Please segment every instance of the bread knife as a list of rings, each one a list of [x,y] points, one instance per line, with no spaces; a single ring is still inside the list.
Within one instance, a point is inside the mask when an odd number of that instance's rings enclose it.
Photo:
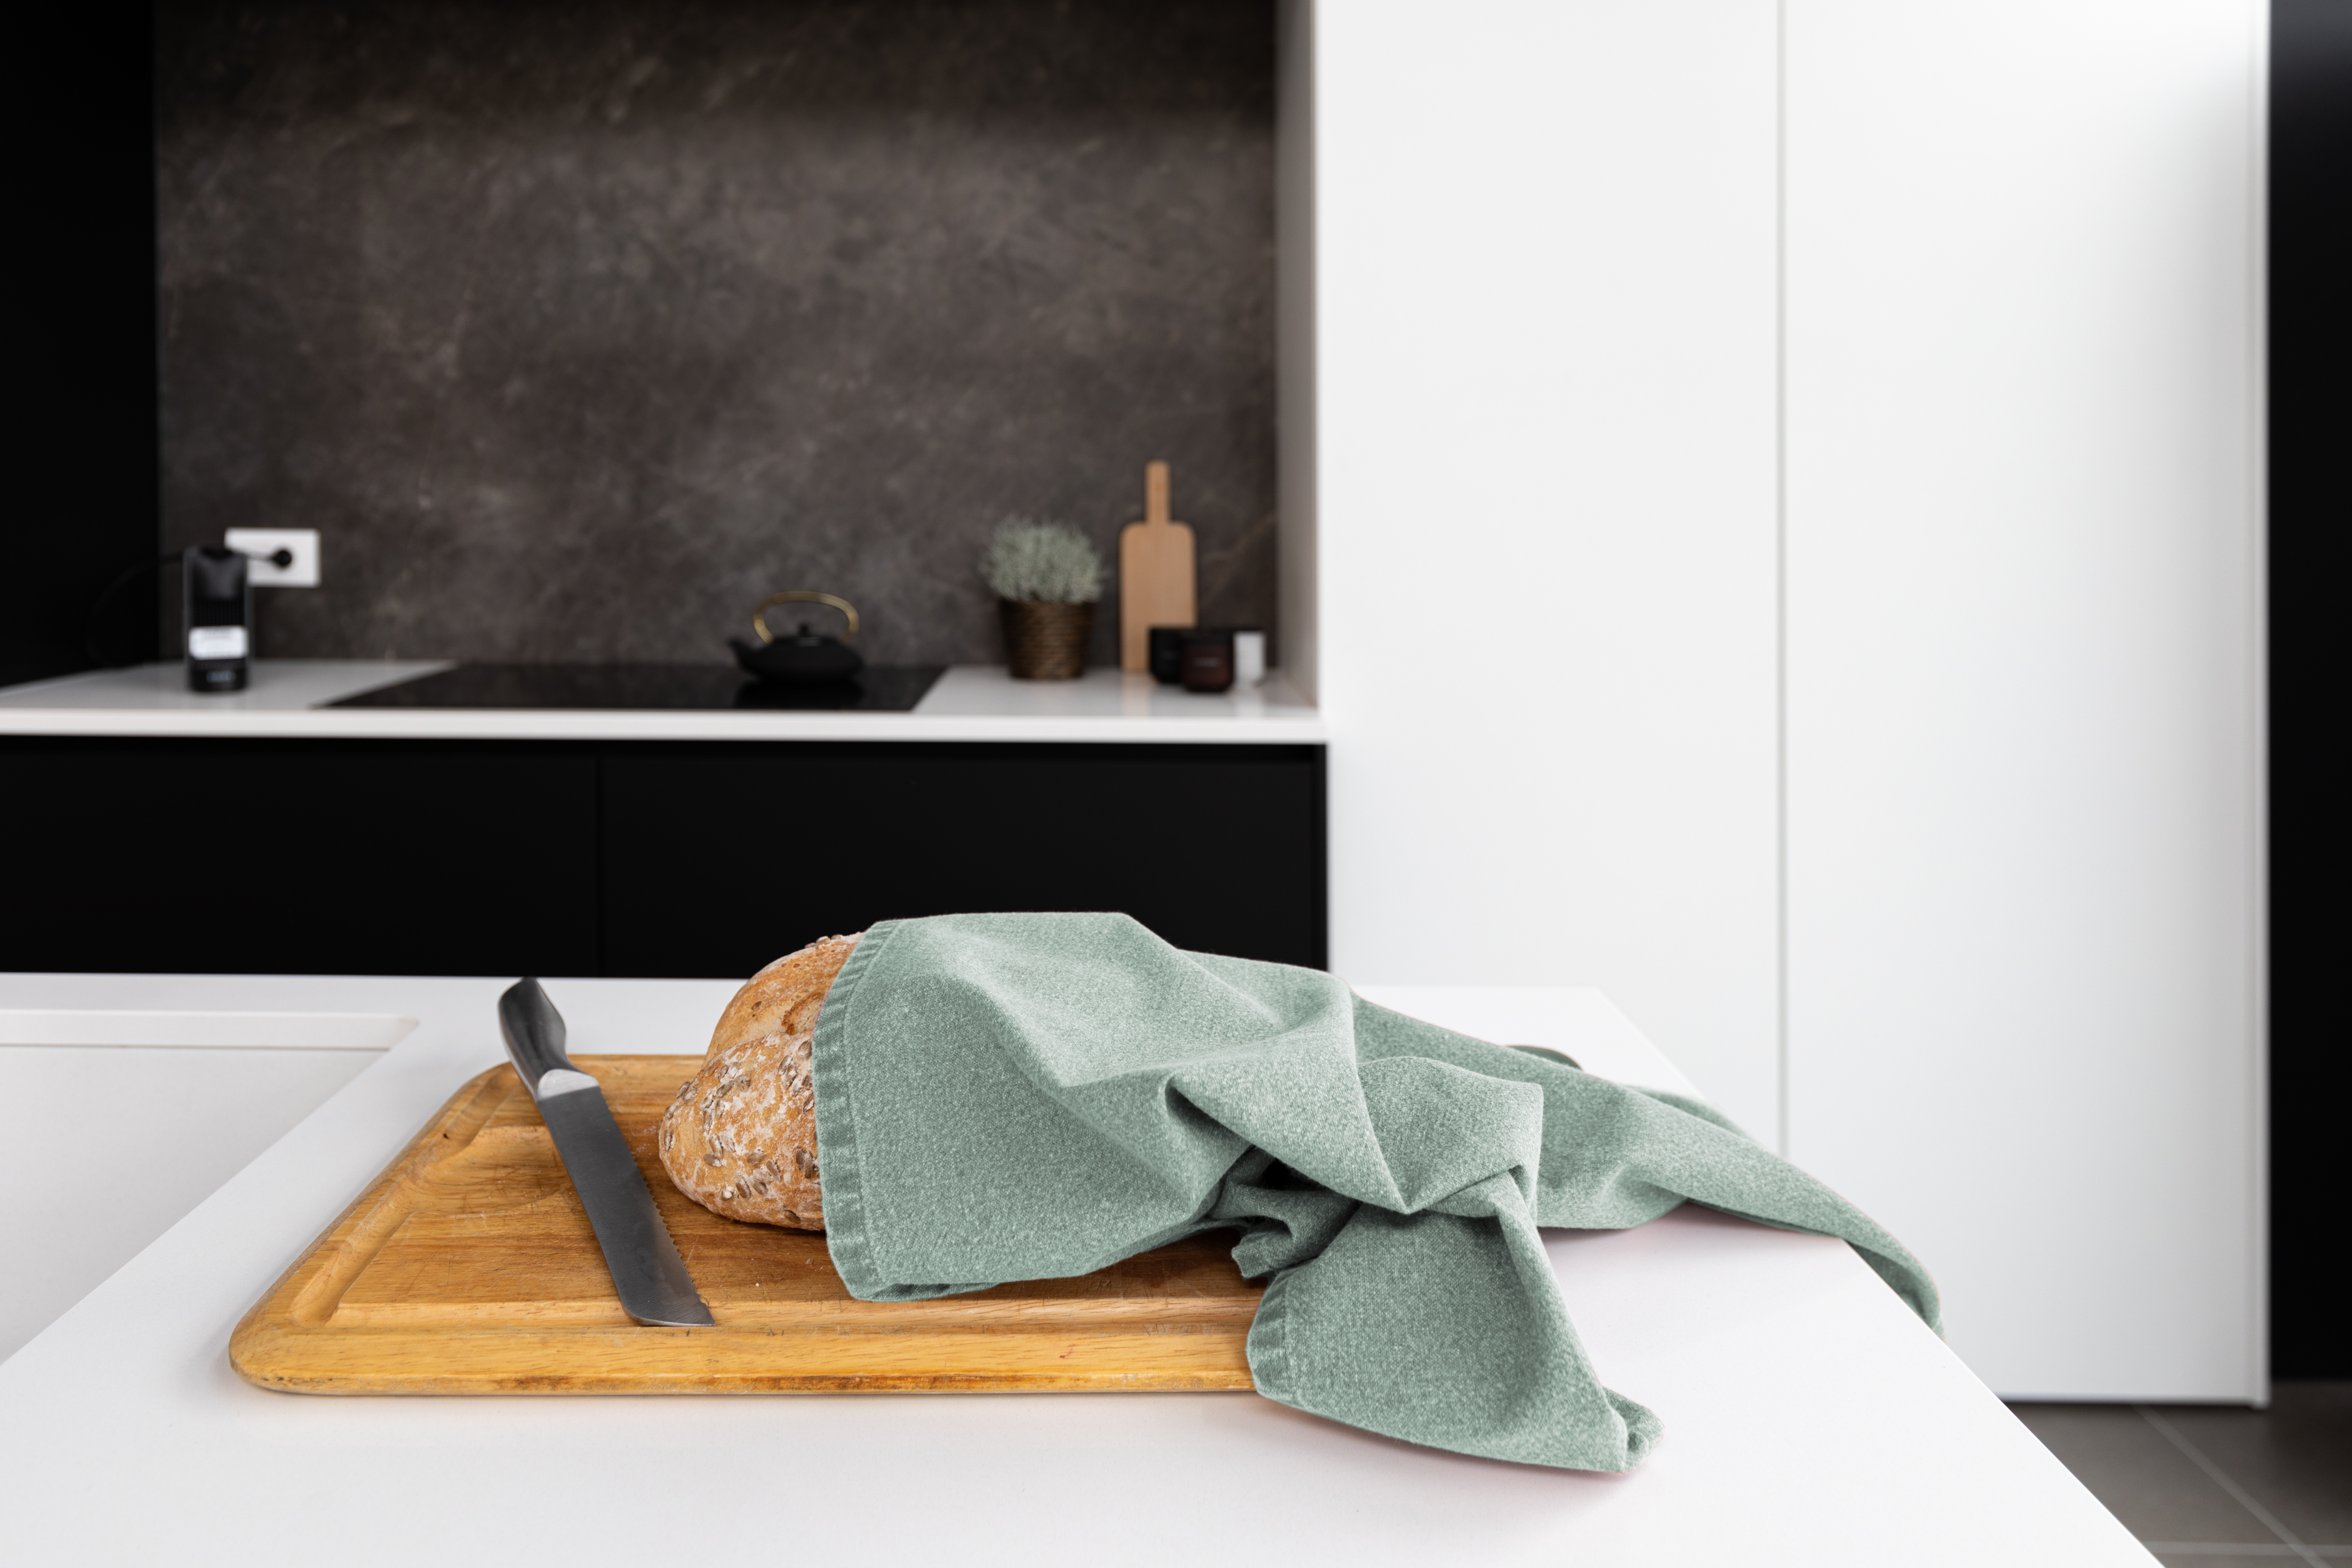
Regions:
[[[624,1308],[636,1322],[649,1326],[716,1326],[654,1203],[650,1191],[595,1079],[576,1068],[564,1053],[567,1027],[538,981],[528,976],[508,989],[499,998],[499,1016],[509,1056],[537,1105],[594,1231]]]

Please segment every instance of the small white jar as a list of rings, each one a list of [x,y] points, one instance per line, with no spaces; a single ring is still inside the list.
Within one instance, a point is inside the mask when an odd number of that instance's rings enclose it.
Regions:
[[[1261,630],[1236,630],[1234,635],[1234,670],[1235,686],[1243,688],[1254,688],[1260,684],[1265,675],[1265,636]]]

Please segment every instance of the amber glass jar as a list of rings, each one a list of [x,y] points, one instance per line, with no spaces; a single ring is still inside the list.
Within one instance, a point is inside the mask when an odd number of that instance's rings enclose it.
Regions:
[[[1187,690],[1201,692],[1222,692],[1231,688],[1234,677],[1233,632],[1227,628],[1195,628],[1185,633],[1182,641],[1182,683]]]

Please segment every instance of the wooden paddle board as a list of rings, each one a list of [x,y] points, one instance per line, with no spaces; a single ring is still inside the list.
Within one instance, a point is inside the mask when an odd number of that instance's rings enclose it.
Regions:
[[[1128,525],[1120,535],[1121,668],[1129,672],[1149,669],[1149,630],[1155,626],[1192,626],[1197,624],[1195,542],[1191,527],[1170,520],[1170,468],[1164,461],[1147,464],[1147,514],[1144,521]]]
[[[728,1221],[683,1196],[662,1168],[653,1142],[659,1115],[703,1058],[679,1056],[579,1056],[574,1063],[598,1079],[717,1326],[645,1329],[623,1312],[592,1230],[532,1100],[504,1065],[468,1081],[237,1326],[229,1348],[236,1371],[264,1388],[320,1394],[726,1393],[801,1390],[1196,1390],[1250,1388],[1244,1342],[1263,1287],[1240,1279],[1226,1231],[1164,1247],[1080,1279],[1017,1284],[919,1303],[867,1303],[850,1298],[831,1264],[823,1235]]]

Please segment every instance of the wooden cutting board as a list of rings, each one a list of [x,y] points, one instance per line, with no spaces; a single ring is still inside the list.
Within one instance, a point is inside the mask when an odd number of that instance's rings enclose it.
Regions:
[[[1194,1390],[1251,1387],[1243,1343],[1263,1288],[1240,1278],[1224,1232],[1161,1248],[1081,1279],[1024,1283],[920,1303],[867,1303],[850,1298],[832,1267],[823,1236],[725,1220],[683,1196],[668,1179],[653,1147],[657,1117],[703,1059],[678,1056],[582,1056],[574,1063],[598,1079],[717,1325],[713,1328],[641,1328],[623,1312],[590,1226],[532,1100],[503,1065],[470,1080],[241,1321],[230,1342],[231,1363],[264,1388],[322,1394],[721,1393],[796,1390]]]
[[[1120,536],[1121,668],[1138,672],[1149,669],[1149,630],[1155,626],[1193,626],[1197,620],[1195,545],[1190,526],[1170,521],[1170,470],[1165,461],[1147,464],[1147,515],[1144,521],[1126,526]]]

